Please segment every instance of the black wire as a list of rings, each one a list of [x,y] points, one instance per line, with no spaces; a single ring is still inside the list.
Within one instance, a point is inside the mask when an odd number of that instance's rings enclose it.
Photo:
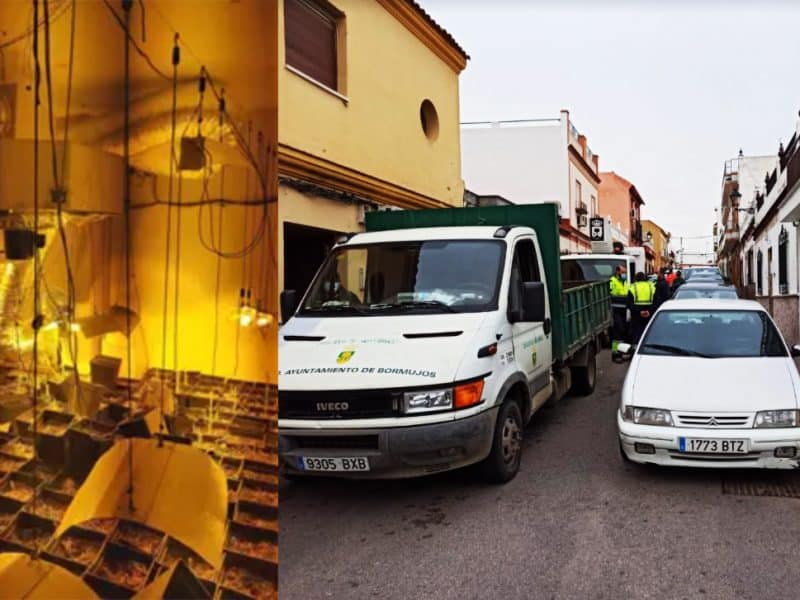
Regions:
[[[131,243],[130,204],[130,150],[129,145],[130,135],[130,46],[133,41],[130,32],[130,12],[133,0],[122,0],[125,19],[121,24],[125,34],[124,57],[124,116],[123,139],[124,171],[124,204],[125,252],[125,272],[126,318],[127,372],[128,377],[127,394],[128,414],[132,414],[132,375],[131,358],[132,354],[131,339],[131,306],[130,287],[131,283],[130,270]],[[129,437],[129,470],[128,507],[130,512],[134,512],[133,491],[133,440]],[[104,0],[109,9],[116,15],[107,0]]]
[[[130,33],[130,29],[114,9],[108,0],[103,0],[104,4],[112,14],[115,19],[136,51],[145,61],[151,69],[160,77],[171,82],[171,78],[158,68],[153,62],[149,56],[137,43]],[[127,0],[123,0],[123,2],[127,2]]]
[[[68,144],[69,124],[74,54],[76,11],[75,0],[73,0],[70,30],[70,44],[68,64],[67,96],[61,169],[59,174],[57,148],[54,124],[54,114],[52,86],[50,19],[48,13],[48,1],[44,0],[43,4],[45,16],[44,21],[46,85],[48,101],[48,116],[51,146],[51,156],[53,183],[53,198],[56,204],[57,222],[60,239],[64,255],[67,277],[67,296],[68,348],[73,368],[76,390],[76,395],[79,405],[81,400],[81,389],[78,368],[78,349],[76,336],[70,329],[75,317],[75,303],[76,299],[75,282],[71,265],[69,249],[65,231],[62,208],[66,198],[64,182]]]
[[[32,36],[44,23],[44,19],[40,22],[35,22],[33,26],[28,28],[26,31],[10,39],[4,41],[0,46],[0,51],[26,39],[27,38]],[[57,19],[66,12],[66,8],[69,4],[69,0],[65,0],[53,15],[51,20],[51,24],[56,22]]]
[[[177,114],[177,71],[180,60],[180,50],[178,44],[178,34],[175,34],[172,56],[172,64],[173,68],[172,79],[171,133],[170,144],[168,197],[166,227],[166,239],[163,302],[162,329],[162,371],[166,372],[166,365],[168,342],[167,330],[168,320],[169,282],[172,222],[172,208],[173,200],[175,163],[173,159],[175,143]],[[160,405],[161,419],[159,425],[159,430],[163,435],[164,427],[164,407],[165,377],[160,378]],[[163,444],[163,437],[159,437],[159,444]]]
[[[178,323],[179,315],[179,297],[181,246],[181,209],[176,210],[176,226],[177,232],[176,237],[175,278],[174,315],[173,318],[174,323],[173,340],[173,367],[175,371],[175,376],[173,379],[173,392],[177,392],[178,361],[179,349],[178,351],[179,337],[178,335],[179,331]],[[178,179],[177,204],[180,206],[182,195],[182,177],[179,171]],[[175,155],[173,149],[173,159],[178,160]]]
[[[215,295],[215,318],[214,333],[212,351],[212,376],[216,374],[216,367],[218,339],[220,284],[221,276],[221,265],[222,257],[220,253],[217,256],[216,278]],[[220,246],[222,242],[222,226],[223,222],[222,213],[222,207],[220,207],[219,232]]]
[[[34,123],[33,178],[34,189],[33,193],[34,215],[34,235],[38,238],[39,212],[39,195],[38,191],[39,163],[39,114],[41,73],[39,60],[38,35],[38,0],[33,0],[33,20],[35,33],[33,39],[34,77]],[[36,250],[33,257],[34,261],[33,344],[33,388],[32,401],[33,419],[32,428],[33,432],[34,472],[39,463],[37,450],[38,434],[38,343],[39,293],[39,254]],[[37,488],[35,485],[33,494],[32,505],[33,514],[36,514],[37,494]],[[47,4],[45,0],[45,15],[47,12]]]

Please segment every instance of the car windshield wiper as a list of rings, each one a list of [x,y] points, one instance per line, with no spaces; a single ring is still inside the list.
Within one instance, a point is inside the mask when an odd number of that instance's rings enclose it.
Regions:
[[[394,308],[439,308],[447,312],[455,313],[459,312],[445,303],[438,300],[427,300],[423,301],[408,301],[393,303],[386,303],[371,305],[370,309],[374,310]]]
[[[707,358],[715,358],[714,356],[705,354],[684,348],[676,346],[660,344],[644,344],[641,348],[649,348],[677,355]]]
[[[309,307],[305,307],[305,310],[311,311],[332,312],[352,312],[364,315],[368,313],[365,310],[356,306],[348,304],[327,304],[325,305],[315,306]]]

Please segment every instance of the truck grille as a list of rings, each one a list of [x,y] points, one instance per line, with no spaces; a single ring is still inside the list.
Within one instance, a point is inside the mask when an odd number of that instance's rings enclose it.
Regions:
[[[713,414],[699,413],[688,414],[684,413],[676,415],[679,426],[701,428],[746,428],[750,427],[750,415]]]
[[[293,391],[279,390],[279,417],[285,419],[305,418],[314,419],[347,419],[393,417],[400,415],[399,409],[403,391],[383,390],[347,390],[325,391]]]
[[[707,454],[695,453],[689,454],[676,451],[669,451],[670,456],[675,459],[690,461],[704,461],[727,462],[744,462],[757,460],[761,456],[761,452],[757,451],[753,451],[745,454]]]
[[[338,436],[326,435],[324,436],[286,436],[292,445],[298,448],[331,449],[368,449],[377,450],[379,447],[379,435],[346,435]]]

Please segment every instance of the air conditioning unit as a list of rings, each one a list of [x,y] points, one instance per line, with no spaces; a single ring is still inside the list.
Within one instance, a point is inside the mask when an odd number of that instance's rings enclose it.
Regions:
[[[578,215],[577,221],[579,227],[586,227],[588,224],[588,218],[586,214],[580,214],[582,215]]]

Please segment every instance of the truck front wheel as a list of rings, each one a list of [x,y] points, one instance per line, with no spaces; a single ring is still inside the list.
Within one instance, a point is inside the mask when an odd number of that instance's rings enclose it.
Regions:
[[[500,408],[496,421],[492,446],[489,456],[482,463],[482,470],[486,479],[492,483],[503,484],[514,478],[519,470],[521,460],[523,428],[522,416],[518,403],[511,399],[506,399]]]
[[[576,393],[583,396],[589,395],[594,392],[596,381],[596,357],[593,345],[589,345],[586,365],[581,367],[573,367],[572,372],[573,388]]]

